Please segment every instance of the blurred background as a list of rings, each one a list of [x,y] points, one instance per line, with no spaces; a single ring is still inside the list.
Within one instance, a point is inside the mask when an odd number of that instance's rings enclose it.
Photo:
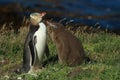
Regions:
[[[62,22],[65,26],[67,22],[72,22],[67,24],[70,25],[74,25],[72,26],[79,25],[86,25],[96,27],[96,25],[99,25],[102,29],[106,29],[111,30],[115,32],[120,32],[120,0],[0,0],[0,25],[7,24],[12,22],[15,26],[16,29],[19,24],[20,26],[22,22],[24,17],[26,17],[28,18],[30,13],[33,12],[39,12],[43,11],[47,12],[47,14],[46,18],[51,19],[55,21],[58,21],[63,20]]]

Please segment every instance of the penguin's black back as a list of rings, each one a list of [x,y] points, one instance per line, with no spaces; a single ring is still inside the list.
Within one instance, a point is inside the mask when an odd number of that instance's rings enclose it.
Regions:
[[[27,67],[29,65],[30,61],[30,55],[32,55],[32,59],[34,60],[34,51],[33,38],[34,33],[38,30],[39,26],[38,24],[38,26],[30,25],[29,31],[26,38],[24,45],[24,49],[23,58],[23,66],[25,67],[26,66]],[[32,61],[32,65],[33,63],[35,61]]]

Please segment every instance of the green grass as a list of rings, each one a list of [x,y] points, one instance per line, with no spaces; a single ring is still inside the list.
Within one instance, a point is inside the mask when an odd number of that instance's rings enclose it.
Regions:
[[[13,34],[15,33],[11,30],[12,31],[1,32],[0,35],[0,80],[17,80],[20,76],[22,79],[20,80],[120,80],[120,36],[112,33],[108,33],[104,31],[98,31],[91,33],[84,32],[84,28],[81,32],[78,28],[74,34],[76,37],[82,41],[86,54],[86,55],[90,57],[91,61],[92,62],[88,63],[83,62],[80,66],[74,67],[70,67],[59,64],[57,61],[49,62],[42,71],[41,71],[37,73],[36,72],[37,76],[35,76],[28,74],[24,74],[18,75],[14,73],[14,69],[18,68],[21,64],[22,62],[23,48],[26,35],[28,31],[28,29],[26,28],[21,28],[19,34]],[[51,40],[48,40],[48,41],[50,52],[51,53],[49,58],[53,57],[54,60],[54,56],[57,55],[56,49],[54,44],[53,44]],[[79,73],[79,74],[71,76],[69,74],[75,71],[77,68],[82,70]],[[47,58],[44,59],[47,60]]]

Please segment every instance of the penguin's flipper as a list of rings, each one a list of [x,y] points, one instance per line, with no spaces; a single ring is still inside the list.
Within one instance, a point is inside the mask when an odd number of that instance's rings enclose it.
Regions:
[[[37,36],[34,36],[33,41],[34,47],[37,42]]]
[[[33,37],[33,40],[30,41],[29,44],[32,57],[32,61],[31,65],[33,66],[35,64],[36,54],[36,52],[35,43],[36,45],[35,40]]]

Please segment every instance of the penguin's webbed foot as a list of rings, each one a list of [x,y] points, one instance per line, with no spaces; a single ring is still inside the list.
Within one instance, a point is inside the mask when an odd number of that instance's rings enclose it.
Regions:
[[[15,73],[20,74],[24,73],[28,73],[29,69],[23,68],[23,67],[15,70]]]

